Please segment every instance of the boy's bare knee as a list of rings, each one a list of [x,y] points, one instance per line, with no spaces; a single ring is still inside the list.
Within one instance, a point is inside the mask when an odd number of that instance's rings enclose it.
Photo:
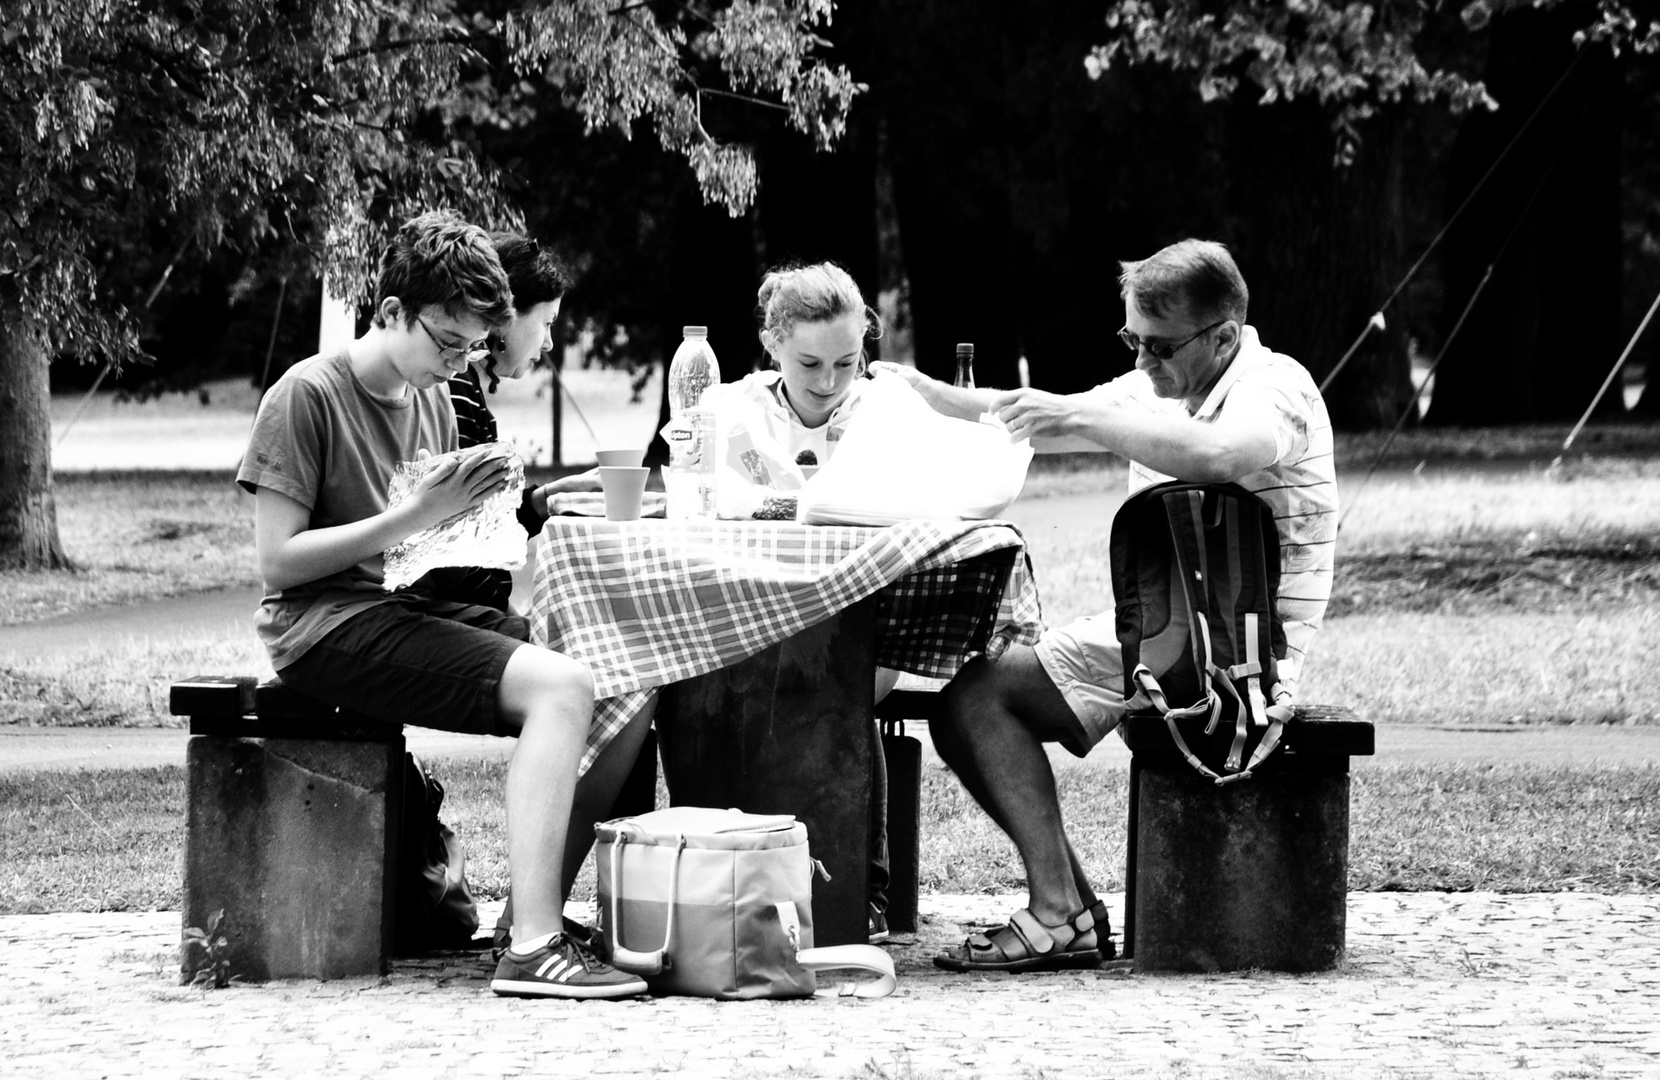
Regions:
[[[502,674],[499,695],[504,715],[521,723],[539,704],[560,703],[591,708],[594,691],[593,675],[585,663],[561,653],[530,645],[515,650]]]

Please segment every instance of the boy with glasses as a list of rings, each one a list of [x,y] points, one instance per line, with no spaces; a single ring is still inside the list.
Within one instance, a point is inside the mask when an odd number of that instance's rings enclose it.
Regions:
[[[263,399],[237,481],[256,496],[256,551],[266,591],[255,625],[283,681],[313,698],[390,722],[518,737],[506,789],[509,860],[520,938],[499,963],[492,987],[499,994],[608,999],[646,992],[645,981],[612,969],[562,930],[561,853],[593,705],[591,674],[580,661],[529,644],[526,620],[492,608],[438,599],[421,582],[395,593],[384,590],[382,552],[391,545],[475,506],[504,485],[508,462],[487,446],[433,469],[398,507],[388,507],[389,482],[398,462],[457,449],[455,418],[444,384],[512,313],[511,289],[487,234],[448,213],[430,213],[406,222],[382,256],[371,328],[341,351],[312,357],[288,370]]]
[[[1249,292],[1229,252],[1218,243],[1185,239],[1140,262],[1123,263],[1120,283],[1127,321],[1118,336],[1136,355],[1135,370],[1083,394],[1059,395],[1031,389],[1002,392],[952,387],[898,367],[940,411],[970,419],[993,410],[1016,438],[1031,437],[1037,450],[1110,450],[1130,460],[1129,493],[1169,480],[1238,483],[1268,503],[1280,532],[1282,569],[1278,603],[1288,655],[1277,663],[1282,702],[1289,702],[1330,593],[1337,515],[1332,435],[1326,408],[1312,379],[1297,361],[1266,349],[1245,319]],[[1036,646],[1014,646],[995,662],[979,657],[967,664],[946,689],[946,716],[929,727],[937,750],[975,799],[1015,842],[1026,868],[1030,903],[1003,927],[975,935],[934,962],[950,970],[1030,971],[1093,966],[1114,955],[1104,905],[1096,896],[1066,835],[1044,742],[1058,742],[1081,757],[1118,724],[1126,710],[1122,663],[1113,612],[1046,629]]]

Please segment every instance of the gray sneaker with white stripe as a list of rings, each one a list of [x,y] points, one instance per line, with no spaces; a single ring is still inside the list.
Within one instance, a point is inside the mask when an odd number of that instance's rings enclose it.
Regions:
[[[618,970],[601,960],[588,948],[564,932],[555,935],[548,945],[528,956],[522,956],[510,949],[500,957],[491,988],[497,995],[551,997],[574,999],[607,999],[646,994],[649,988],[643,979]]]

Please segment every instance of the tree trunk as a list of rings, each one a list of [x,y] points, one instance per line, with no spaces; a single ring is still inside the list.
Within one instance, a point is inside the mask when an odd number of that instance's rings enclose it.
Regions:
[[[0,336],[0,570],[74,569],[59,540],[52,483],[49,372],[43,341],[26,314],[10,303],[0,305],[0,314],[9,330]]]
[[[1617,61],[1601,46],[1588,46],[1572,73],[1466,209],[1447,237],[1442,334],[1450,333],[1490,266],[1493,274],[1456,336],[1447,344],[1426,421],[1438,425],[1477,426],[1578,419],[1618,355],[1621,302],[1620,193],[1620,81]],[[1576,64],[1572,34],[1585,15],[1575,4],[1544,11],[1516,9],[1496,17],[1485,81],[1502,108],[1496,113],[1474,112],[1464,121],[1454,148],[1448,194],[1449,215],[1462,203],[1570,65]],[[1604,413],[1624,409],[1618,394],[1604,399]]]
[[[1249,318],[1268,347],[1299,360],[1320,383],[1359,336],[1402,274],[1401,142],[1399,118],[1385,113],[1366,123],[1355,159],[1345,166],[1333,165],[1335,142],[1326,112],[1311,101],[1262,107],[1244,93],[1233,103],[1229,134],[1237,167],[1231,201],[1238,236],[1232,246],[1251,291]],[[1324,396],[1335,427],[1352,430],[1388,427],[1396,423],[1410,393],[1404,317],[1389,313],[1384,331],[1368,335]]]
[[[983,0],[965,0],[953,5],[883,3],[883,48],[871,99],[887,120],[888,148],[909,281],[916,366],[925,373],[949,381],[954,373],[954,343],[975,342],[977,380],[984,386],[1013,386],[1018,343],[1011,300],[1017,287],[1006,153],[1008,24],[1002,7]]]

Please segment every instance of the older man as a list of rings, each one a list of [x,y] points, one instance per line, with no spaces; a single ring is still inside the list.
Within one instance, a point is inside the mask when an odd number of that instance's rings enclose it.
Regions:
[[[1246,321],[1248,290],[1233,258],[1219,243],[1185,239],[1140,262],[1123,263],[1120,281],[1127,319],[1118,336],[1136,355],[1136,370],[1084,393],[1063,396],[1032,389],[1001,392],[956,388],[899,368],[939,411],[967,418],[993,410],[1017,437],[1030,436],[1039,451],[1105,449],[1130,459],[1129,492],[1171,479],[1239,483],[1267,502],[1279,527],[1282,565],[1279,608],[1286,632],[1287,656],[1279,662],[1280,700],[1290,700],[1329,595],[1335,542],[1337,501],[1330,422],[1317,388],[1301,364],[1264,347]],[[935,963],[952,970],[1038,971],[1090,966],[1114,955],[1105,905],[1099,902],[1065,833],[1045,742],[1058,742],[1081,757],[1120,722],[1127,708],[1120,649],[1111,612],[1047,629],[1034,647],[1015,647],[994,663],[981,657],[965,667],[946,689],[946,718],[930,727],[936,748],[970,793],[1016,844],[1026,868],[1030,903],[1003,927],[973,936]]]

